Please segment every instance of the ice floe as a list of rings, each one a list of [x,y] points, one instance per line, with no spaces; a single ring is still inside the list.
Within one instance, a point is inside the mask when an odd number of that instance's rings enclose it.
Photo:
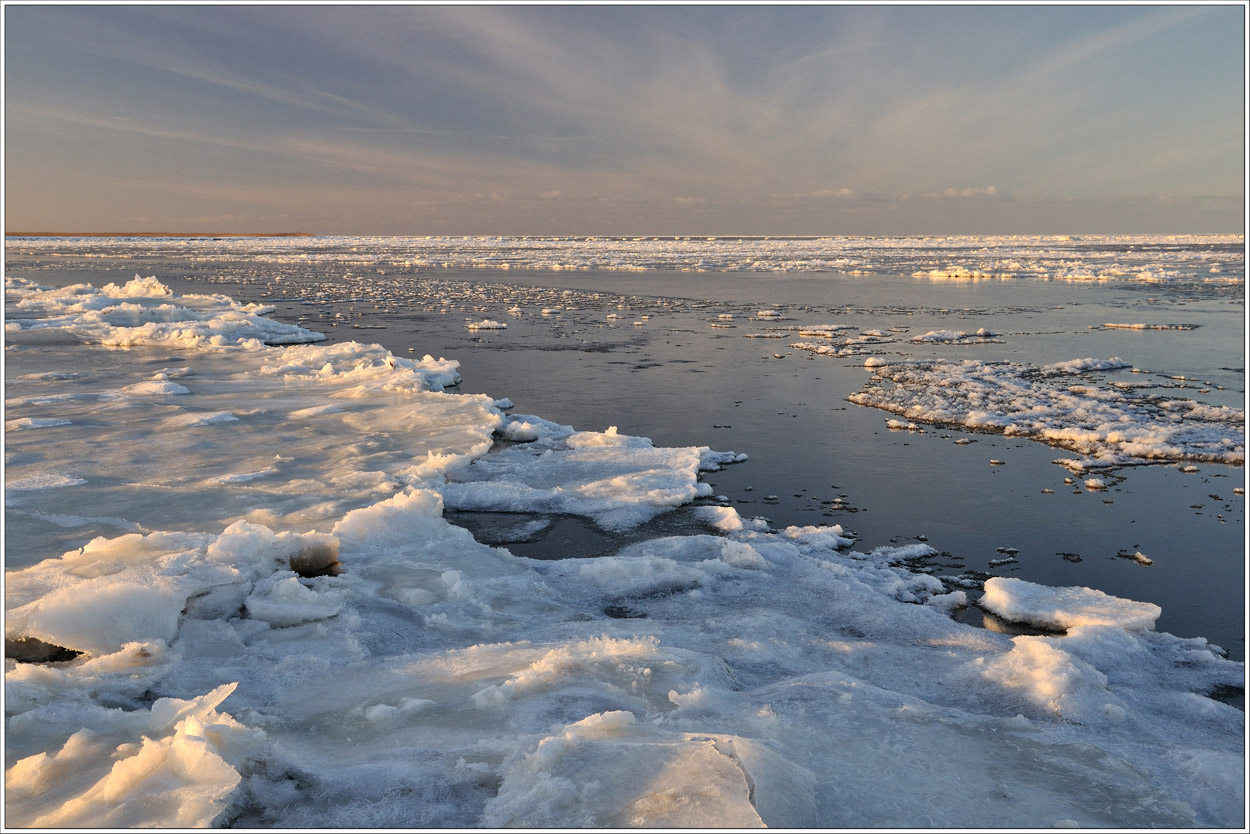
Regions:
[[[1214,407],[1189,400],[1164,398],[1103,386],[1081,375],[1129,367],[1122,360],[1086,358],[1037,367],[1008,362],[885,361],[872,356],[864,363],[875,375],[865,389],[848,397],[851,402],[896,413],[908,420],[1024,437],[1086,454],[1103,463],[1139,461],[1207,461],[1244,464],[1244,411],[1229,407]]]
[[[1157,605],[1121,599],[1090,588],[1054,588],[1011,578],[993,577],[985,581],[985,592],[979,605],[1007,620],[1026,623],[1043,628],[1067,630],[1084,626],[1114,626],[1137,631],[1152,629],[1162,610]]]
[[[470,330],[500,330],[507,329],[507,324],[497,321],[489,319],[485,319],[481,321],[468,323],[464,326]]]
[[[711,487],[698,481],[698,473],[746,459],[744,454],[714,452],[706,447],[679,449],[656,449],[649,439],[619,435],[615,426],[603,432],[573,432],[571,428],[548,424],[537,430],[533,421],[524,421],[526,435],[505,431],[505,437],[533,437],[527,445],[517,446],[478,460],[451,477],[443,489],[446,502],[455,509],[556,512],[590,516],[607,529],[636,526],[663,511],[711,494]]]
[[[1104,323],[1102,327],[1108,329],[1152,330],[1192,330],[1196,329],[1200,326],[1196,324],[1158,324],[1136,323]]]
[[[941,330],[932,331],[913,337],[910,341],[916,343],[965,344],[977,344],[1002,343],[1002,339],[997,338],[998,334],[983,327],[971,334],[963,331]]]

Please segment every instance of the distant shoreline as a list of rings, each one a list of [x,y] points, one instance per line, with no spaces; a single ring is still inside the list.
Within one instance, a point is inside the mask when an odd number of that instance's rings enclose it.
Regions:
[[[124,238],[128,237],[177,238],[255,238],[278,237],[314,237],[313,233],[301,232],[254,233],[214,233],[192,232],[6,232],[4,237],[55,237],[78,238]]]

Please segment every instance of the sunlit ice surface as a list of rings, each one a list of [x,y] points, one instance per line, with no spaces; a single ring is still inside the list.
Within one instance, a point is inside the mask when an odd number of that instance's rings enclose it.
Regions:
[[[959,620],[977,589],[916,568],[938,552],[927,543],[865,547],[841,524],[786,524],[743,515],[715,497],[708,480],[750,470],[739,450],[659,445],[612,425],[593,432],[519,413],[494,396],[444,393],[467,368],[432,355],[420,360],[350,339],[322,345],[310,330],[272,322],[228,299],[196,300],[145,280],[77,292],[74,302],[14,280],[6,303],[6,634],[26,655],[6,662],[7,816],[11,825],[552,826],[1237,826],[1243,818],[1242,713],[1211,695],[1242,686],[1243,669],[1202,640],[1157,632],[1158,607],[1086,588],[1049,588],[1019,579],[985,581],[985,613],[1020,628],[990,631]],[[621,544],[598,557],[529,559],[476,539],[452,515],[507,514],[518,541],[576,517]],[[890,350],[937,327],[897,335],[865,324],[835,337],[839,350]],[[800,326],[784,304],[734,310],[735,322],[779,306],[775,327]],[[577,294],[543,304],[558,318],[588,300]],[[460,319],[503,321],[507,309],[465,310]],[[622,328],[669,314],[619,311]],[[77,653],[70,659],[39,658],[40,645]],[[860,352],[845,371],[869,377]],[[781,345],[733,334],[735,345]],[[516,316],[499,338],[524,331]]]

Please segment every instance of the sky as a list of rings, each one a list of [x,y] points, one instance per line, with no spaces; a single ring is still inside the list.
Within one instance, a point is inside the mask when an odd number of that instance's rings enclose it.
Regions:
[[[317,234],[510,235],[1207,233],[1243,231],[1245,222],[1245,9],[1242,5],[1102,6],[429,6],[59,6],[4,6],[5,231],[309,232]]]

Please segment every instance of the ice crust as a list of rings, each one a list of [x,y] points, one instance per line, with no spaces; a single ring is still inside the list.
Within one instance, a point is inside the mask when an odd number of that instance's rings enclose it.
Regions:
[[[1206,461],[1244,465],[1244,410],[1228,407],[1214,407],[1189,400],[1171,399],[1100,385],[1082,375],[1130,367],[1120,359],[1085,358],[1038,367],[1006,362],[885,361],[873,356],[864,363],[875,375],[865,389],[848,397],[851,402],[899,414],[909,420],[1025,437],[1086,454],[1104,464],[1155,460],[1174,461]]]
[[[606,556],[533,561],[481,543],[443,517],[448,508],[582,515],[621,532],[710,493],[698,473],[742,458],[701,447],[666,449],[616,431],[579,431],[528,415],[505,415],[495,398],[442,392],[458,377],[452,360],[403,360],[372,344],[267,346],[255,335],[218,345],[210,328],[200,337],[111,352],[152,322],[99,325],[90,307],[71,314],[52,291],[13,281],[10,310],[24,317],[19,334],[59,328],[75,338],[54,348],[75,374],[32,373],[10,380],[7,503],[6,637],[34,637],[84,653],[67,663],[6,663],[6,820],[11,826],[460,827],[788,827],[1238,827],[1244,819],[1244,714],[1205,693],[1243,683],[1244,670],[1205,643],[1152,631],[1158,608],[1081,589],[1049,589],[1012,579],[986,582],[987,609],[1066,633],[1012,638],[951,619],[969,595],[909,566],[935,553],[926,543],[858,552],[842,527],[773,527],[711,503],[693,508],[708,533],[642,538]],[[72,531],[108,525],[58,553],[30,532],[55,519]],[[144,280],[105,292],[191,310],[191,303]],[[332,554],[343,566],[336,576],[299,570]],[[1072,372],[1036,370],[1028,379],[1072,384]],[[43,353],[21,342],[8,361],[36,362]],[[41,329],[35,310],[60,323]]]

